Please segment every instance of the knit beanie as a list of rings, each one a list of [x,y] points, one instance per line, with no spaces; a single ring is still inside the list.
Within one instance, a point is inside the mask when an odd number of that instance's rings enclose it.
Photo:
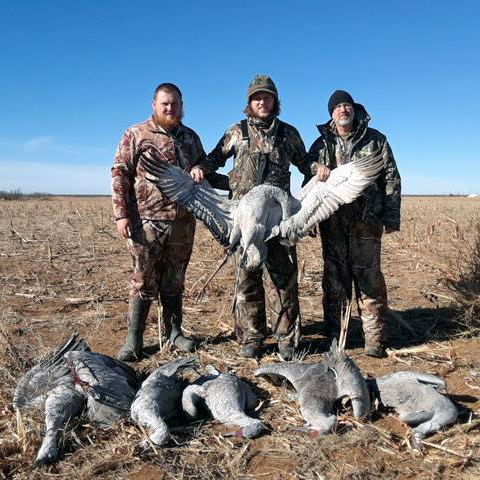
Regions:
[[[353,105],[354,107],[355,103],[352,97],[348,92],[341,90],[336,90],[331,96],[328,102],[328,111],[331,117],[333,111],[338,104],[343,103],[349,103]]]
[[[252,95],[257,92],[263,91],[272,94],[278,101],[278,92],[276,87],[273,81],[269,76],[265,75],[256,75],[250,83],[248,87],[247,94],[247,102],[249,102]]]

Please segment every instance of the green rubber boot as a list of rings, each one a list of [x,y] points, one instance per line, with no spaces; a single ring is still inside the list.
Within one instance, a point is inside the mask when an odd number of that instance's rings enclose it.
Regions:
[[[117,355],[118,360],[129,362],[135,362],[140,360],[143,346],[143,336],[150,307],[152,301],[143,299],[140,297],[133,297],[129,299],[128,318],[128,327],[127,336],[124,344],[119,351]]]

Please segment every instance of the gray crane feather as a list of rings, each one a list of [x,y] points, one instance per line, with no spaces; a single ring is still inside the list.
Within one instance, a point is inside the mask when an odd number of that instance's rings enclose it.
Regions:
[[[239,202],[233,202],[218,194],[206,180],[200,184],[195,184],[191,177],[183,170],[160,159],[156,148],[153,144],[149,150],[145,150],[141,156],[143,168],[152,176],[151,180],[169,200],[177,202],[193,213],[195,217],[204,223],[218,242],[225,247],[230,245],[229,239],[233,224],[232,206]]]
[[[369,387],[379,398],[382,404],[388,407],[394,408],[399,415],[400,420],[414,427],[413,431],[417,438],[422,438],[437,431],[441,428],[455,422],[458,415],[457,409],[452,401],[447,397],[439,392],[439,389],[446,389],[446,384],[442,379],[434,375],[425,373],[408,371],[403,371],[389,374],[368,382]]]
[[[70,351],[88,351],[90,348],[83,339],[79,338],[76,332],[62,345],[53,352],[40,359],[37,364],[20,378],[14,392],[13,401],[14,408],[21,409],[41,404],[52,389],[62,382],[64,378],[70,376],[70,369],[65,363],[63,359],[64,354]]]
[[[378,152],[374,153],[355,161],[340,166],[332,170],[326,182],[321,182],[315,175],[300,192],[298,198],[301,204],[299,211],[287,219],[282,221],[278,227],[274,229],[274,234],[294,242],[303,237],[310,231],[312,227],[330,217],[341,205],[353,202],[362,192],[368,186],[375,181],[384,167],[384,159]]]
[[[88,414],[92,420],[103,426],[107,426],[118,419],[127,416],[130,411],[130,407],[140,383],[135,370],[120,361],[99,353],[89,352],[68,352],[64,357],[72,372],[72,376],[76,387],[84,392],[88,400]]]
[[[182,398],[182,405],[185,412],[194,418],[198,415],[197,405],[203,401],[214,418],[224,424],[232,424],[240,427],[242,435],[246,438],[254,438],[262,434],[267,429],[260,420],[248,416],[246,411],[253,409],[257,402],[254,394],[249,385],[233,375],[216,372],[213,368],[208,368],[211,374],[198,379],[184,390]]]
[[[188,368],[193,368],[198,365],[196,358],[191,357],[176,360],[159,367],[151,373],[143,383],[134,400],[131,406],[131,416],[134,421],[146,429],[149,435],[149,441],[158,446],[163,446],[168,443],[170,436],[169,430],[166,422],[176,416],[181,411],[182,393],[184,389],[184,382],[176,375],[180,372]],[[141,445],[147,446],[147,441]]]

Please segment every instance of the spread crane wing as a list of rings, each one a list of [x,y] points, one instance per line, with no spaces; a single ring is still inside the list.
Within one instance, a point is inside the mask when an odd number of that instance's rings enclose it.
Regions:
[[[236,202],[230,201],[216,192],[206,180],[196,185],[190,175],[180,168],[170,164],[161,158],[161,152],[152,144],[149,148],[144,150],[141,155],[141,162],[144,169],[148,174],[146,178],[150,181],[171,201],[177,202],[191,212],[195,217],[203,222],[218,242],[224,246],[229,246],[229,239],[233,223],[233,212]]]
[[[315,175],[300,192],[299,197],[302,206],[299,211],[284,221],[272,232],[272,236],[279,235],[283,238],[294,242],[305,236],[314,225],[327,219],[342,205],[352,202],[359,197],[363,190],[376,180],[384,167],[384,160],[381,154],[376,152],[362,158],[338,167],[332,170],[327,182],[320,182]]]
[[[79,338],[76,332],[61,346],[56,350],[43,358],[19,380],[14,393],[13,402],[14,407],[19,409],[40,403],[51,390],[66,376],[70,375],[70,370],[63,360],[64,354],[70,351],[88,351],[89,347],[83,339]]]
[[[75,383],[79,384],[87,395],[93,399],[108,406],[122,410],[129,410],[130,406],[138,388],[140,385],[140,381],[135,370],[131,367],[120,361],[103,354],[92,352],[69,352],[64,357],[66,362],[71,368],[73,378]]]

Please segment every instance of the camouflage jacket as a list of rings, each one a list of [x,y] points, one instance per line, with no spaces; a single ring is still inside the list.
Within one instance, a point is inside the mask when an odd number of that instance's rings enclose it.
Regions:
[[[200,166],[207,175],[224,166],[229,157],[234,156],[233,168],[229,174],[230,187],[234,199],[239,199],[255,186],[266,183],[277,186],[287,191],[290,189],[290,164],[297,166],[302,173],[306,174],[310,171],[306,165],[306,153],[304,144],[297,130],[292,126],[283,122],[283,136],[276,138],[280,123],[276,117],[268,128],[260,128],[259,123],[256,119],[248,118],[248,140],[244,139],[240,122],[229,127],[216,146],[205,160],[200,161]]]
[[[179,166],[188,171],[206,156],[199,137],[193,130],[181,124],[175,134],[169,133],[155,123],[152,117],[144,122],[135,125],[127,129],[123,135],[116,152],[112,169],[111,190],[114,215],[116,220],[127,217],[133,220],[143,219],[154,220],[171,220],[176,218],[177,214],[184,214],[185,210],[175,203],[168,202],[161,192],[150,182],[146,178],[139,157],[145,144],[154,143],[164,155],[166,161]]]
[[[369,217],[379,219],[384,226],[399,230],[400,226],[401,180],[392,151],[385,136],[377,130],[368,127],[370,117],[362,105],[355,104],[355,116],[356,128],[344,142],[336,135],[334,125],[332,121],[317,127],[321,135],[312,145],[307,156],[313,174],[320,165],[325,165],[332,169],[341,164],[357,159],[374,152],[381,151],[385,160],[385,169],[374,184],[367,188],[357,200],[348,208],[355,218],[364,220]],[[306,175],[306,181],[311,176]]]

